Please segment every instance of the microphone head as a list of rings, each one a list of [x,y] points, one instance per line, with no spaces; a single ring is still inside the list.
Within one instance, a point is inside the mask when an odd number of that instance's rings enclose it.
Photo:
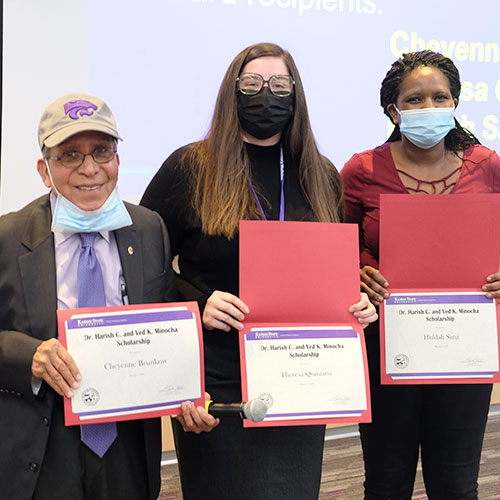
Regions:
[[[257,398],[249,401],[244,405],[243,409],[243,413],[246,418],[251,421],[256,422],[260,422],[266,417],[267,413],[269,407],[267,403],[261,399]]]

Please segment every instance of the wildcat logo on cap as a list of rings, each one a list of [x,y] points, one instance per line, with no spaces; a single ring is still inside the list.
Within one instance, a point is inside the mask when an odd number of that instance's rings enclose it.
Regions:
[[[76,120],[83,116],[92,116],[98,107],[92,103],[86,100],[77,100],[73,101],[70,101],[64,104],[65,114],[69,116],[70,119]]]

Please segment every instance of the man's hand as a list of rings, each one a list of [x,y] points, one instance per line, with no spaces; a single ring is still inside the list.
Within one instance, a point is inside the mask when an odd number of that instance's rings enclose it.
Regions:
[[[77,389],[81,379],[81,375],[72,357],[57,339],[53,338],[41,343],[34,354],[32,364],[32,372],[33,376],[43,379],[48,384],[61,396],[65,396],[69,398],[73,397],[72,389]]]
[[[198,434],[202,432],[209,432],[220,423],[219,419],[214,417],[208,413],[204,407],[200,406],[196,407],[191,401],[186,401],[181,404],[182,415],[176,415],[174,416],[180,423],[183,427],[185,431],[193,432]],[[209,394],[205,392],[205,400],[209,401],[211,398]]]

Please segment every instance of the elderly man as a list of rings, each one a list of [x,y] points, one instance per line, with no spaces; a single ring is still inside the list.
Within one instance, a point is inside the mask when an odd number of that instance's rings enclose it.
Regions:
[[[122,304],[125,289],[130,303],[152,303],[175,299],[167,232],[159,216],[145,208],[123,203],[116,190],[119,162],[117,147],[118,134],[114,117],[105,102],[92,96],[72,94],[62,97],[49,106],[41,117],[37,136],[44,157],[38,160],[37,169],[44,183],[52,191],[16,212],[0,218],[0,497],[13,500],[84,499],[123,499],[137,500],[157,498],[160,487],[160,423],[158,419],[138,420],[118,423],[65,427],[62,395],[71,398],[82,377],[73,359],[57,339],[56,309]],[[203,410],[185,402],[181,419],[186,429],[194,431],[209,430],[218,422]]]

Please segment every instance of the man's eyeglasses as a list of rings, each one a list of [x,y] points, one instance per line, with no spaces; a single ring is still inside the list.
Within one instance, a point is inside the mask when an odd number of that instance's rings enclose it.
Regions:
[[[60,161],[63,166],[70,168],[78,168],[83,164],[85,157],[90,155],[96,163],[103,164],[112,160],[115,156],[117,151],[113,148],[98,147],[91,153],[84,154],[77,151],[68,151],[64,152],[58,157],[55,156],[46,158],[49,160],[53,160]]]
[[[294,83],[295,83],[290,75],[273,75],[266,81],[261,75],[256,73],[242,73],[237,79],[237,89],[242,93],[246,95],[255,95],[260,91],[266,82],[270,91],[275,95],[281,97],[286,97],[292,94]]]

